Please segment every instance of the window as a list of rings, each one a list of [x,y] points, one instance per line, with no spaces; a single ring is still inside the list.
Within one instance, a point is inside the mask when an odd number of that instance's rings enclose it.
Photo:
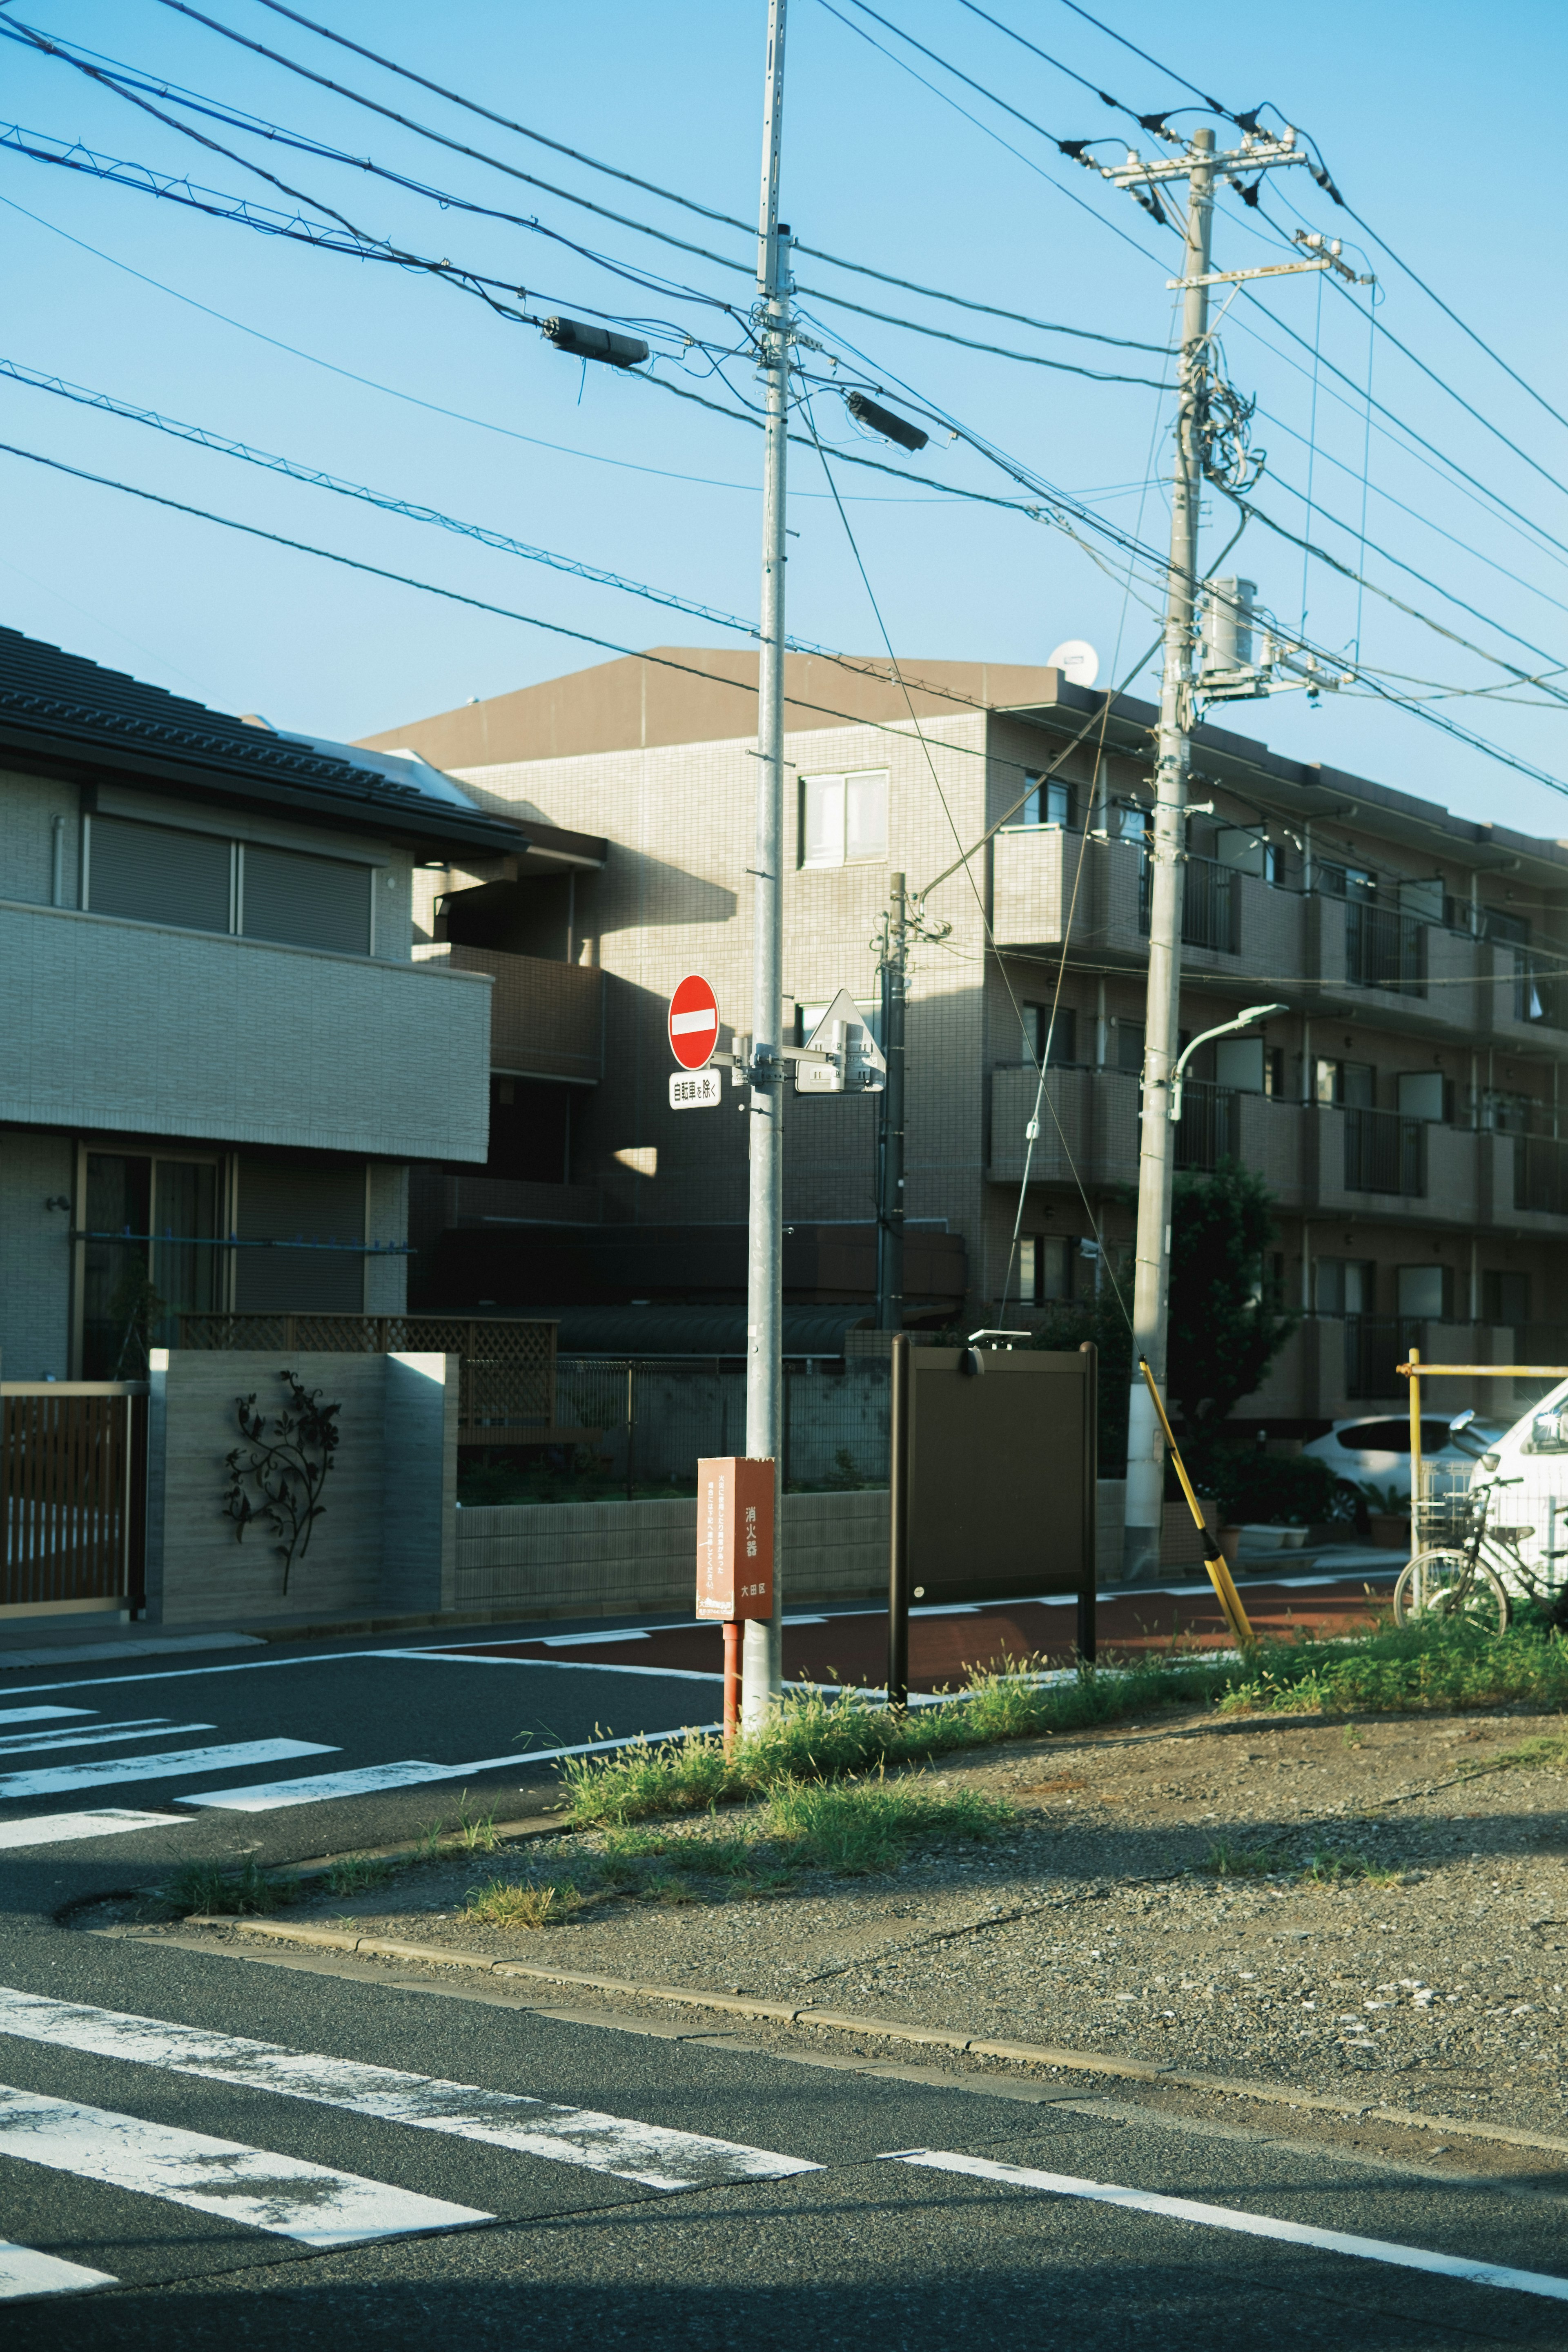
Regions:
[[[247,843],[241,845],[241,928],[246,936],[333,951],[361,954],[370,953],[372,869],[362,865]]]
[[[1373,1108],[1375,1096],[1375,1072],[1373,1065],[1339,1060],[1318,1059],[1316,1066],[1315,1098],[1320,1105],[1360,1108]]]
[[[1261,1039],[1242,1037],[1218,1040],[1215,1047],[1215,1080],[1221,1087],[1256,1094],[1265,1092],[1266,1048]]]
[[[1065,827],[1073,824],[1073,797],[1070,784],[1026,773],[1026,796],[1012,822],[1020,826],[1052,825]]]
[[[217,1247],[220,1171],[216,1160],[165,1160],[146,1154],[87,1153],[81,1276],[82,1325],[80,1377],[89,1380],[145,1378],[148,1346],[175,1343],[180,1311],[210,1311],[220,1306],[226,1253]]]
[[[1450,1116],[1451,1087],[1439,1070],[1400,1073],[1397,1077],[1397,1107],[1401,1116],[1435,1123],[1443,1121]]]
[[[805,866],[839,866],[848,864],[879,862],[888,855],[888,771],[881,770],[801,778],[801,865]]]
[[[265,1242],[274,1246],[242,1248],[236,1253],[235,1306],[241,1312],[314,1311],[361,1314],[364,1308],[363,1249],[366,1216],[366,1175],[363,1162],[247,1158],[237,1170],[238,1234],[242,1242]]]
[[[1487,1270],[1482,1274],[1482,1320],[1490,1325],[1518,1326],[1530,1320],[1530,1278],[1527,1273]]]
[[[96,814],[89,819],[86,904],[91,912],[360,955],[372,953],[373,887],[376,869],[368,864]]]
[[[1445,919],[1446,897],[1442,877],[1402,880],[1398,886],[1398,902],[1401,912],[1411,915],[1429,923],[1441,926]]]
[[[1316,1311],[1320,1316],[1348,1317],[1372,1313],[1375,1298],[1375,1266],[1373,1262],[1325,1258],[1317,1259],[1314,1269],[1314,1296]]]
[[[1143,1067],[1145,1050],[1145,1024],[1124,1019],[1118,1019],[1116,1023],[1116,1066],[1120,1070],[1141,1075]]]
[[[1020,1006],[1023,1023],[1024,1049],[1022,1057],[1026,1066],[1039,1067],[1046,1060],[1048,1041],[1048,1065],[1053,1067],[1068,1066],[1076,1062],[1076,1009],[1060,1005],[1058,1009],[1053,1031],[1049,1004],[1026,1003]]]
[[[1448,1319],[1451,1302],[1452,1269],[1440,1265],[1401,1265],[1396,1271],[1396,1295],[1399,1316],[1437,1321]]]
[[[1150,813],[1142,803],[1121,803],[1116,806],[1116,829],[1121,839],[1141,845],[1145,845],[1150,828]]]
[[[1041,1304],[1071,1299],[1074,1295],[1074,1265],[1079,1251],[1076,1241],[1068,1237],[1037,1235],[1020,1237],[1018,1263],[1018,1297],[1021,1303]]]
[[[1281,1100],[1285,1098],[1286,1082],[1285,1050],[1281,1046],[1266,1048],[1264,1061],[1264,1093],[1272,1099]]]
[[[96,815],[89,821],[88,904],[91,911],[137,920],[221,932],[231,929],[233,849],[229,841],[219,836]]]
[[[1339,898],[1366,900],[1373,897],[1376,880],[1371,871],[1330,861],[1320,861],[1315,866],[1316,887],[1322,894]]]

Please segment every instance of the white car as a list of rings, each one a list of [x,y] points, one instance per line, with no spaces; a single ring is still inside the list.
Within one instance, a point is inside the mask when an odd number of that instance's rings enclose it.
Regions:
[[[1336,1475],[1335,1503],[1343,1517],[1361,1517],[1370,1504],[1365,1487],[1371,1484],[1396,1507],[1409,1499],[1411,1482],[1410,1428],[1408,1415],[1381,1415],[1336,1422],[1327,1434],[1306,1443],[1302,1454],[1328,1462]],[[1446,1416],[1422,1415],[1421,1441],[1424,1462],[1438,1462],[1458,1471],[1472,1472],[1479,1455],[1487,1446],[1505,1443],[1500,1423],[1473,1420],[1456,1436]],[[1564,1446],[1565,1493],[1568,1489],[1568,1446]],[[1568,1401],[1568,1382],[1562,1392]]]
[[[1524,1566],[1547,1584],[1561,1585],[1568,1577],[1568,1381],[1563,1381],[1535,1403],[1501,1436],[1492,1435],[1492,1424],[1473,1421],[1458,1433],[1461,1442],[1479,1432],[1489,1447],[1471,1473],[1477,1486],[1495,1482],[1489,1507],[1489,1527],[1510,1529]],[[1521,1582],[1494,1559],[1504,1584],[1518,1591]]]

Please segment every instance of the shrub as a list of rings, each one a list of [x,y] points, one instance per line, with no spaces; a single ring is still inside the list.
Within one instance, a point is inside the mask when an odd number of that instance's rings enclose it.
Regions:
[[[1331,1517],[1336,1480],[1331,1465],[1315,1456],[1275,1457],[1253,1444],[1215,1447],[1205,1465],[1205,1483],[1219,1502],[1222,1518],[1226,1523],[1261,1522],[1305,1526]]]

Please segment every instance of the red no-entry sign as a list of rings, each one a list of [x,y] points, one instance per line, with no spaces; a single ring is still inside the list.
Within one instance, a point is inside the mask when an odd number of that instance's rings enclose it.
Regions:
[[[689,1071],[705,1067],[717,1045],[719,1018],[716,996],[710,984],[700,974],[690,974],[679,981],[671,997],[668,1012],[668,1034],[671,1049],[677,1062]]]

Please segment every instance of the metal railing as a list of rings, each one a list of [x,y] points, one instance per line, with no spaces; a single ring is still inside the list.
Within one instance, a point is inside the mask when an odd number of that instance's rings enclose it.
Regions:
[[[195,1349],[367,1353],[452,1353],[460,1357],[458,1443],[463,1445],[546,1441],[557,1428],[555,1352],[557,1325],[553,1321],[494,1318],[299,1314],[191,1314],[180,1317],[179,1346]]]
[[[1426,924],[1420,918],[1388,908],[1352,901],[1347,905],[1345,937],[1347,978],[1354,984],[1419,995],[1426,994]]]
[[[1236,955],[1240,950],[1238,869],[1215,860],[1189,856],[1183,867],[1181,940],[1184,944]],[[1152,924],[1152,863],[1146,850],[1141,858],[1139,919],[1141,931],[1147,937]]]
[[[1238,1122],[1236,1090],[1208,1082],[1189,1080],[1184,1082],[1182,1113],[1174,1136],[1174,1167],[1179,1171],[1211,1173],[1220,1160],[1237,1155]]]
[[[0,1391],[0,1606],[120,1599],[137,1610],[144,1601],[147,1394],[141,1383],[6,1383]]]
[[[562,1419],[578,1423],[591,1473],[627,1497],[658,1490],[673,1495],[695,1492],[699,1459],[743,1453],[745,1445],[745,1373],[726,1361],[566,1357],[557,1360],[557,1391]],[[784,1388],[782,1476],[787,1491],[846,1490],[887,1485],[889,1473],[889,1364],[872,1357],[838,1367],[787,1364]]]
[[[1344,1113],[1343,1186],[1346,1190],[1409,1197],[1425,1197],[1426,1189],[1426,1122],[1391,1111],[1349,1107]]]

